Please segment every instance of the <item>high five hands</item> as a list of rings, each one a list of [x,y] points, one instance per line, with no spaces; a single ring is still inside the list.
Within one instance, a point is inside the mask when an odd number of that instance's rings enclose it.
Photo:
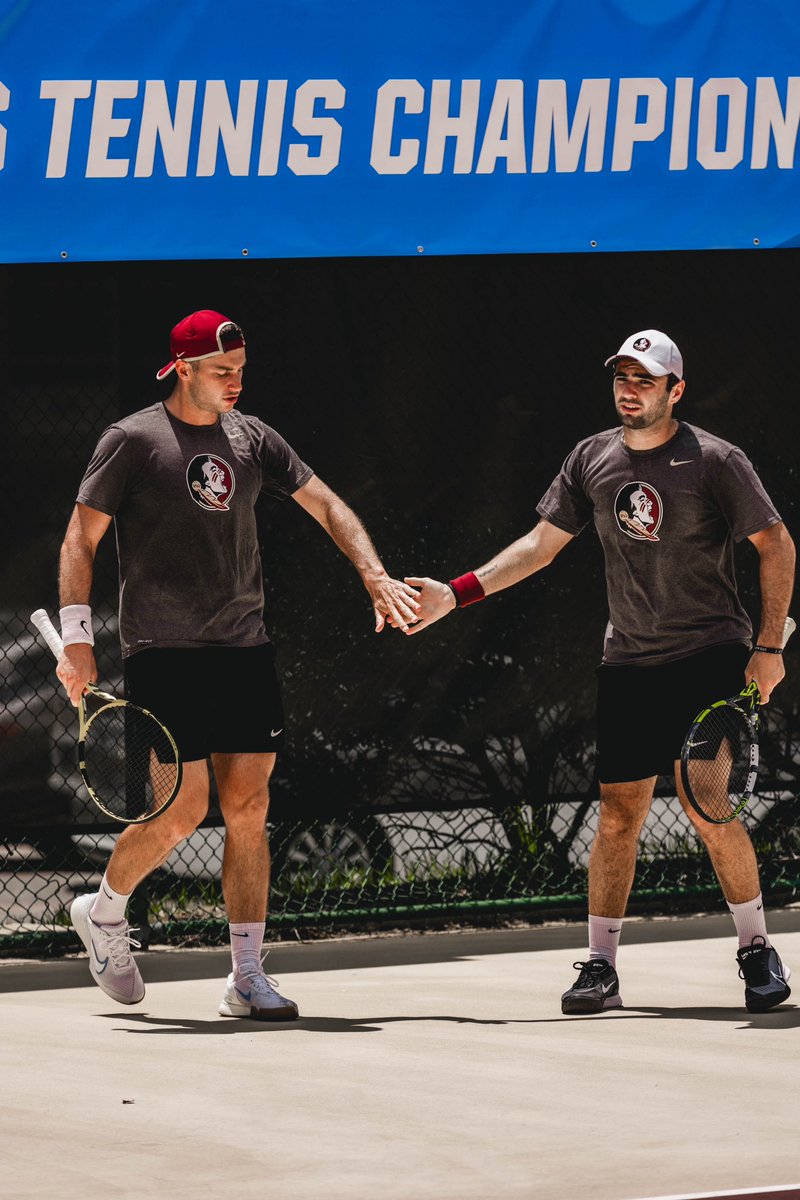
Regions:
[[[376,623],[375,632],[381,632],[386,623],[405,632],[409,632],[409,625],[417,621],[420,605],[417,592],[410,584],[410,580],[400,581],[383,574],[382,576],[365,580],[365,585],[370,594]]]
[[[412,620],[404,624],[394,618],[392,614],[387,615],[387,623],[408,635],[413,635],[420,632],[446,615],[456,607],[455,596],[452,589],[446,584],[428,577],[406,577],[404,583],[409,586],[409,590],[414,589],[416,612]]]

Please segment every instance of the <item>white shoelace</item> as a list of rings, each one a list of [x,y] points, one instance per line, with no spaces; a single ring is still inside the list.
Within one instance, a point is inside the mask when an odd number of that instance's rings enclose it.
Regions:
[[[256,987],[267,985],[267,989],[279,995],[278,990],[278,982],[263,970],[263,965],[270,951],[267,951],[262,957],[258,967],[244,972],[239,978],[241,980],[248,980]]]
[[[139,931],[126,925],[124,929],[116,933],[108,933],[108,926],[100,926],[103,932],[103,949],[110,957],[115,971],[124,971],[132,965],[131,948],[140,949],[142,944],[132,937],[133,932]]]

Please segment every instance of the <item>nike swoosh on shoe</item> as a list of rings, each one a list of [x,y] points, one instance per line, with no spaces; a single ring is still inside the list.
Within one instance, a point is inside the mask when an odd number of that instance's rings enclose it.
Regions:
[[[94,941],[90,938],[92,948],[93,956],[97,971],[98,974],[102,974],[108,966],[109,958],[107,957],[103,960],[100,959],[95,946]]]

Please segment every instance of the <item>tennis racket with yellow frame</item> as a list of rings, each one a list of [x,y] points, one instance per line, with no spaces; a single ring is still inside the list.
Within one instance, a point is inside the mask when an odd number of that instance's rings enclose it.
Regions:
[[[124,825],[143,824],[161,815],[174,800],[180,788],[182,773],[181,755],[169,730],[149,711],[103,691],[89,683],[78,704],[78,766],[90,798],[105,816]],[[30,618],[57,659],[63,654],[63,644],[46,611],[39,608]],[[86,703],[88,696],[100,703],[90,714]]]

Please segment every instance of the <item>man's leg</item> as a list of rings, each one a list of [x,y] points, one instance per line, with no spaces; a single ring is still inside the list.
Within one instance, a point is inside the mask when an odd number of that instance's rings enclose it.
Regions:
[[[120,835],[107,867],[99,893],[80,896],[73,902],[70,912],[72,922],[89,954],[91,973],[98,985],[114,999],[122,1003],[137,1003],[144,997],[144,986],[131,952],[132,943],[125,908],[130,895],[138,884],[167,858],[177,844],[195,830],[206,814],[208,806],[208,771],[204,760],[184,763],[182,786],[171,806],[153,821],[143,825],[127,827]]]
[[[600,805],[597,831],[591,851],[589,865],[589,912],[594,915],[618,918],[623,918],[633,882],[640,832],[650,806],[657,776],[641,780],[621,783],[600,784]]]
[[[600,805],[597,830],[590,854],[589,869],[589,959],[579,964],[580,972],[575,984],[562,997],[562,1013],[592,1013],[620,1005],[619,984],[615,968],[616,952],[623,919],[633,882],[640,832],[651,803],[656,780],[655,776],[631,782],[600,784]]]
[[[729,904],[738,905],[751,900],[757,896],[760,890],[759,874],[755,853],[749,835],[741,822],[736,820],[723,825],[716,825],[702,819],[687,799],[680,776],[680,762],[675,762],[675,776],[678,793],[683,807],[706,848],[725,897]]]
[[[790,994],[788,983],[791,972],[771,946],[767,932],[756,855],[750,838],[743,824],[738,819],[720,826],[703,820],[688,801],[681,781],[680,764],[675,762],[675,776],[681,803],[705,846],[736,925],[739,942],[737,958],[745,984],[746,1005],[750,1011],[765,1011],[786,1000]]]
[[[119,893],[131,893],[139,883],[163,863],[175,847],[195,830],[208,813],[209,783],[207,764],[204,759],[183,764],[181,788],[175,799],[163,814],[145,824],[127,827],[120,836],[107,866],[106,875],[112,888]]]
[[[223,890],[230,926],[233,967],[219,1011],[222,1016],[250,1016],[262,1020],[292,1020],[298,1017],[297,1005],[278,994],[273,982],[263,973],[261,954],[267,911],[270,870],[270,858],[266,827],[269,798],[268,784],[277,757],[274,753],[265,754],[213,754],[212,759],[226,831],[222,878]]]
[[[212,763],[219,791],[220,805],[226,828],[222,878],[223,892],[230,923],[264,922],[266,918],[270,872],[270,858],[266,827],[269,798],[269,782],[276,760],[276,754],[212,754]]]

